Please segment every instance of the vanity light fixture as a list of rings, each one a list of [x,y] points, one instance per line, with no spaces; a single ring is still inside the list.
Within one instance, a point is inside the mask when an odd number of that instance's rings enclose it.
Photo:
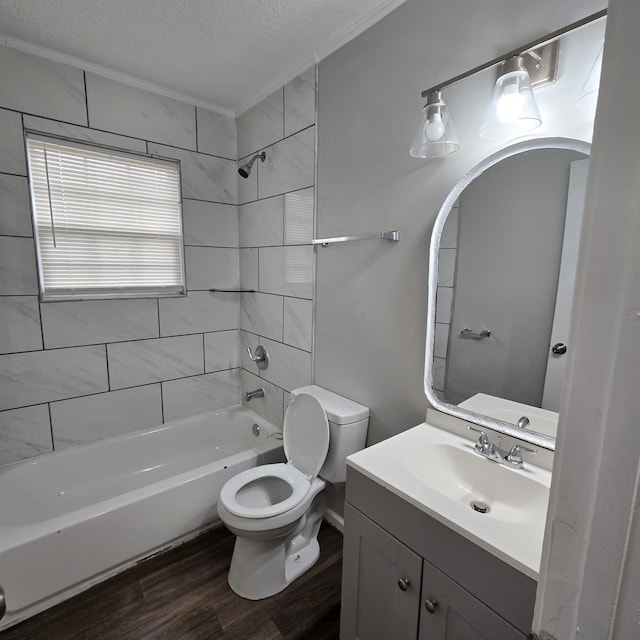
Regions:
[[[540,126],[542,121],[533,92],[533,87],[539,87],[554,83],[556,76],[558,49],[558,40],[554,41],[511,57],[503,62],[499,67],[498,76],[491,99],[485,113],[480,135],[485,138],[513,138],[518,137]]]
[[[455,136],[447,147],[448,132],[451,122],[447,107],[442,98],[443,89],[484,70],[502,65],[491,102],[487,110],[480,134],[484,137],[520,136],[540,125],[541,118],[531,89],[555,79],[558,40],[564,35],[605,17],[608,9],[604,9],[595,13],[474,68],[437,85],[421,92],[422,97],[428,99],[423,112],[420,126],[410,148],[410,154],[415,157],[426,158],[441,157],[459,149]],[[599,78],[598,61],[595,62],[593,72]]]
[[[448,107],[444,101],[440,90],[435,89],[428,94],[426,104],[423,109],[422,119],[414,137],[410,150],[410,155],[419,158],[430,158],[441,157],[457,151],[460,146],[456,137]]]
[[[592,66],[579,95],[576,101],[576,106],[586,111],[594,111],[596,107],[599,91],[603,52],[603,46],[602,46]]]
[[[542,121],[534,96],[528,71],[525,67],[523,57],[519,55],[511,58],[504,63],[502,73],[496,81],[491,100],[486,110],[480,133],[483,138],[512,138],[517,137],[540,126]]]

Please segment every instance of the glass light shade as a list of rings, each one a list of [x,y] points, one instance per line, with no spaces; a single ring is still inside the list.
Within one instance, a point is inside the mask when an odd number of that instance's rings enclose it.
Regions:
[[[505,71],[496,82],[491,100],[486,110],[480,133],[483,138],[511,138],[520,136],[540,126],[542,120],[533,93],[529,76],[520,57],[516,57],[505,62]]]
[[[410,155],[419,158],[432,158],[445,156],[458,150],[460,146],[454,131],[448,107],[442,98],[441,91],[432,91],[427,98],[427,103],[423,109],[422,119],[414,137],[410,150]]]
[[[602,64],[603,48],[601,48],[592,66],[579,95],[576,101],[576,106],[586,111],[595,111],[598,97]]]

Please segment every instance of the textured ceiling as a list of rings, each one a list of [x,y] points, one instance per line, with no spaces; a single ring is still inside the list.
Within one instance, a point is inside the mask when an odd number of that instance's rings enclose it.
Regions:
[[[0,34],[10,37],[4,42],[13,46],[29,43],[119,72],[233,113],[240,113],[318,59],[323,57],[398,6],[404,0],[0,0]]]

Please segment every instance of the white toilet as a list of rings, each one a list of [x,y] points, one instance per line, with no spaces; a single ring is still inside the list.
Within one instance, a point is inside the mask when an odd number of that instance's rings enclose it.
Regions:
[[[318,531],[327,505],[324,489],[327,482],[340,483],[346,480],[346,456],[364,448],[369,416],[368,408],[317,386],[311,385],[292,390],[283,426],[284,449],[288,462],[259,466],[239,473],[223,486],[218,502],[218,514],[229,530],[237,536],[228,577],[229,586],[236,594],[251,600],[263,599],[278,593],[313,565],[319,557]]]

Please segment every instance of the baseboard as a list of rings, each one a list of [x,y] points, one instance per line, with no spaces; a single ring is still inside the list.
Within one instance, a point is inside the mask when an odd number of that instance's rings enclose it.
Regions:
[[[325,520],[342,534],[344,534],[344,518],[331,509],[327,509],[327,510],[324,516]]]

